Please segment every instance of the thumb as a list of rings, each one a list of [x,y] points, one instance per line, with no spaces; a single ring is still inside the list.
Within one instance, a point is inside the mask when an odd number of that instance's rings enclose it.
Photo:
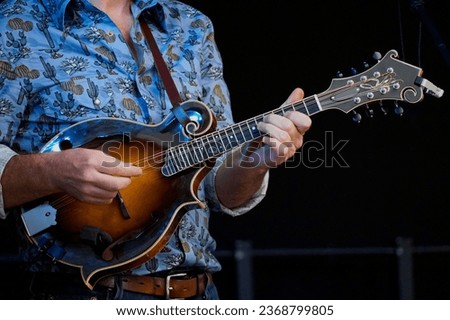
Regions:
[[[303,99],[304,95],[304,91],[300,88],[297,88],[293,90],[293,91],[285,102],[284,104],[289,104],[300,100]]]

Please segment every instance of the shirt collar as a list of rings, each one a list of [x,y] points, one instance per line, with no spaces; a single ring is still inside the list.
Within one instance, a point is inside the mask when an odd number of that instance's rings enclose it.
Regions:
[[[84,0],[65,0],[61,1],[49,0],[41,0],[46,7],[48,12],[51,16],[56,25],[62,30],[64,27],[65,19],[68,13],[69,8],[76,8],[82,4]],[[165,17],[162,6],[158,0],[132,0],[132,12],[135,17],[137,17],[144,11],[148,11],[150,14],[150,19],[160,27],[165,29]]]

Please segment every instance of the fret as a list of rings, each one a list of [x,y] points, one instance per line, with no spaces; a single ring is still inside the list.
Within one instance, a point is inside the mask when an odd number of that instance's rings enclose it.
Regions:
[[[228,133],[226,127],[225,129],[220,131],[221,140],[222,140],[225,150],[229,150],[233,148],[232,139],[233,138],[232,136],[230,137]]]
[[[313,113],[316,113],[322,111],[323,111],[323,109],[321,105],[320,101],[317,95],[314,95],[314,98],[316,102],[317,110]]]
[[[214,145],[211,143],[215,143],[214,139],[211,140],[211,135],[207,135],[206,138],[205,150],[207,155],[206,159],[208,159],[214,156],[216,152],[214,151],[217,149],[217,145],[215,148]]]
[[[202,147],[203,145],[201,152],[202,150],[203,160],[205,160],[209,159],[210,156],[209,156],[207,144],[205,144],[205,140],[207,139],[207,136],[203,137],[200,140],[202,144]]]
[[[290,104],[286,105],[274,110],[274,111],[268,113],[273,113],[278,115],[285,116],[288,112],[289,111],[297,111],[296,106],[296,104]]]
[[[220,136],[225,150],[229,150],[232,149],[233,146],[232,141],[229,136],[226,129],[220,131]]]
[[[234,125],[233,127],[232,125],[232,130],[236,138],[239,142],[240,143],[244,143],[245,141],[245,136],[240,125]],[[237,133],[235,130],[236,128],[239,129]]]
[[[182,151],[180,147],[181,146],[178,146],[175,148],[177,157],[176,158],[178,161],[180,165],[178,168],[178,170],[184,170],[182,169],[186,167],[186,162],[184,158],[183,157]]]
[[[217,140],[219,140],[218,148],[219,154],[228,150],[225,145],[223,140],[220,134],[221,133],[219,130],[218,134],[214,135],[214,139],[217,145]]]
[[[253,132],[252,130],[252,135],[253,139],[252,140],[261,136],[261,132],[257,129],[257,125],[258,123],[263,121],[264,116],[260,115],[262,116],[255,117],[254,120],[254,126],[252,126]]]
[[[313,97],[309,97],[304,99],[295,105],[294,110],[307,114],[309,116],[314,114],[322,110],[319,99],[315,96]]]
[[[184,146],[186,146],[183,144],[179,146],[178,147],[180,156],[183,162],[184,169],[185,168],[187,168],[191,166],[192,164],[192,160],[190,163],[189,158],[189,153]]]
[[[176,167],[175,169],[174,158],[171,152],[171,149],[169,149],[168,148],[167,153],[164,166],[163,165],[162,171],[165,176],[169,176],[175,174],[177,171]]]
[[[230,146],[229,149],[240,145],[240,144],[236,136],[232,127],[228,127],[227,129],[226,127],[224,131]]]
[[[306,99],[302,100],[304,106],[304,110],[305,110],[307,115],[310,115],[310,113],[308,109],[306,104],[305,100]]]
[[[210,135],[210,141],[212,142],[211,146],[212,156],[214,156],[219,153],[220,148],[215,138],[215,135]]]
[[[275,110],[272,112],[271,113],[278,115],[285,116],[286,114],[286,112],[284,108],[280,108],[280,109]]]
[[[183,145],[184,151],[185,149],[187,159],[190,166],[194,165],[196,161],[194,158],[193,153],[192,155],[192,150],[189,146],[187,143]]]
[[[175,148],[171,148],[172,152],[172,161],[174,165],[175,170],[178,172],[183,165],[182,164],[180,161],[180,157],[176,154],[177,149]]]
[[[259,137],[259,132],[257,129],[257,122],[253,119],[251,119],[245,122],[245,123],[248,129],[248,131],[250,135],[250,137],[246,136],[246,141],[252,140],[258,137]],[[251,121],[255,122],[251,125],[250,125],[249,121]]]
[[[195,163],[198,164],[202,162],[203,162],[204,158],[201,149],[203,147],[199,146],[197,138],[190,143],[192,146],[193,153],[196,159],[195,158]],[[198,152],[200,152],[200,158],[198,153]]]

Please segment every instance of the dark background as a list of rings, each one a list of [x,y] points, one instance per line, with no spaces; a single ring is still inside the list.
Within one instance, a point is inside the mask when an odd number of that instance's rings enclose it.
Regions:
[[[236,240],[250,241],[254,249],[326,248],[331,249],[354,248],[394,248],[399,237],[411,240],[414,247],[444,247],[450,245],[450,159],[448,133],[450,115],[449,92],[449,62],[442,54],[450,40],[450,1],[423,1],[424,9],[431,22],[431,30],[411,7],[412,2],[405,0],[374,1],[352,0],[328,2],[316,1],[268,1],[245,0],[235,1],[216,0],[212,1],[186,1],[208,15],[214,23],[216,38],[225,64],[224,75],[230,89],[235,120],[240,121],[273,109],[280,105],[295,87],[302,86],[307,96],[325,91],[338,70],[349,76],[352,67],[362,72],[362,62],[376,63],[370,58],[375,50],[383,54],[396,48],[402,60],[423,68],[423,76],[448,92],[440,100],[427,94],[420,104],[401,104],[405,113],[400,117],[393,112],[393,102],[385,103],[391,110],[385,116],[374,106],[375,116],[369,119],[362,110],[363,120],[358,124],[352,121],[351,115],[336,111],[327,111],[313,116],[313,125],[305,139],[325,144],[325,132],[332,132],[334,141],[349,140],[341,154],[350,167],[346,168],[335,166],[312,169],[302,165],[300,156],[295,158],[299,168],[278,168],[272,171],[268,194],[261,204],[241,218],[219,216],[212,219],[212,230],[218,242],[218,252],[234,249]],[[253,259],[254,298],[262,299],[399,299],[398,263],[395,254],[268,256],[262,254]],[[414,299],[450,299],[450,252],[414,254]],[[222,272],[215,277],[223,298],[233,298],[237,296],[235,259],[224,255]],[[439,46],[433,37],[439,38]]]
[[[334,166],[311,169],[302,164],[300,151],[296,157],[297,168],[279,168],[272,170],[268,194],[261,204],[242,217],[214,216],[210,227],[218,243],[218,255],[224,269],[214,277],[223,299],[235,299],[238,295],[236,263],[233,254],[237,240],[249,241],[255,250],[274,249],[275,254],[254,256],[252,276],[255,299],[399,299],[398,261],[395,254],[369,254],[371,248],[395,248],[398,238],[409,239],[416,248],[447,248],[450,244],[450,155],[448,146],[450,110],[449,97],[450,91],[449,64],[441,54],[450,40],[450,1],[424,1],[427,15],[443,41],[437,45],[430,30],[412,9],[409,0],[364,1],[350,0],[329,2],[284,0],[263,2],[255,0],[216,0],[212,1],[186,0],[209,16],[214,23],[217,41],[225,64],[224,75],[231,93],[235,121],[241,121],[278,107],[296,86],[302,87],[308,96],[325,91],[338,70],[349,76],[352,66],[360,72],[363,60],[373,64],[371,57],[374,51],[384,54],[391,49],[397,49],[402,60],[423,68],[425,77],[448,92],[440,99],[427,95],[420,104],[401,104],[405,111],[401,117],[393,113],[393,103],[385,103],[391,110],[385,116],[374,106],[375,115],[372,119],[364,115],[360,124],[353,122],[350,115],[337,111],[326,111],[313,116],[313,124],[305,139],[325,144],[326,132],[330,132],[335,142],[349,140],[341,153],[349,168]],[[450,299],[450,249],[431,253],[414,254],[414,299]],[[291,255],[276,255],[286,249],[327,249],[331,254]],[[13,263],[4,263],[1,268],[3,283],[8,283]],[[344,248],[361,249],[362,254],[334,254]],[[10,231],[2,228],[3,236]]]

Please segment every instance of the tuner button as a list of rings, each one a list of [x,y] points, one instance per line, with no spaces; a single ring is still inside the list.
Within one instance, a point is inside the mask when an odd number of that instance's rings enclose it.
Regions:
[[[374,110],[367,105],[366,106],[366,115],[371,118],[375,117],[374,116]]]
[[[336,74],[337,77],[342,78],[343,78],[344,75],[343,74],[341,71],[337,71]]]
[[[389,91],[389,87],[387,86],[385,86],[380,89],[380,93],[384,95],[388,93]]]
[[[369,63],[368,63],[365,61],[363,61],[362,65],[364,69],[368,69],[370,67]]]
[[[350,72],[352,75],[356,75],[358,72],[356,68],[352,67],[350,70]]]
[[[352,100],[355,101],[353,102],[357,104],[361,102],[361,98],[360,97],[356,97]]]
[[[373,53],[372,58],[377,61],[380,61],[382,57],[381,53],[376,51],[376,52]]]
[[[404,109],[399,105],[397,101],[395,101],[394,104],[395,104],[395,108],[394,110],[395,114],[399,115],[397,116],[402,116],[404,112]]]
[[[360,123],[362,118],[361,114],[357,113],[358,112],[353,111],[352,120],[357,123]]]
[[[381,101],[379,103],[380,109],[383,114],[383,115],[387,115],[388,114],[388,110],[387,109],[383,104]]]

